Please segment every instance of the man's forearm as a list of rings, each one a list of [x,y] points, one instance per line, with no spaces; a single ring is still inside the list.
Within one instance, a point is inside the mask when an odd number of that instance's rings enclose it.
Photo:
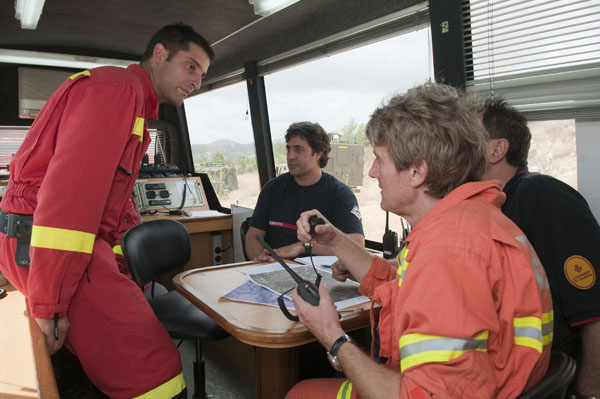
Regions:
[[[345,375],[353,384],[353,388],[357,390],[360,394],[361,399],[399,398],[402,380],[401,374],[373,361],[370,357],[354,344],[343,344],[338,353],[338,357]]]
[[[577,389],[580,394],[590,396],[600,397],[600,321],[581,326],[581,343],[580,347],[581,359],[579,366],[579,372],[577,382]]]

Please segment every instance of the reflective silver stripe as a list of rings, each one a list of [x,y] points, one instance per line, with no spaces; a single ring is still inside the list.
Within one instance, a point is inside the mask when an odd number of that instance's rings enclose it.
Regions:
[[[422,353],[434,351],[454,351],[478,349],[481,350],[487,350],[488,343],[486,339],[470,339],[448,338],[433,338],[410,344],[403,346],[400,351],[402,358]]]
[[[542,336],[545,336],[551,333],[553,333],[553,321],[551,321],[551,322],[543,324],[542,327]]]
[[[514,335],[517,337],[526,337],[531,338],[537,340],[541,342],[542,340],[542,331],[534,327],[514,327]]]
[[[349,380],[345,380],[342,384],[340,389],[337,394],[336,399],[350,399],[352,390],[352,384]]]
[[[538,257],[533,257],[533,255],[530,259],[532,263],[532,268],[538,285],[541,290],[549,289],[549,284],[546,278],[545,278],[540,274],[539,270],[543,267]],[[530,249],[530,247],[533,248],[526,237],[527,236],[516,236],[515,239],[520,242],[524,244],[527,248],[531,256],[533,254]]]

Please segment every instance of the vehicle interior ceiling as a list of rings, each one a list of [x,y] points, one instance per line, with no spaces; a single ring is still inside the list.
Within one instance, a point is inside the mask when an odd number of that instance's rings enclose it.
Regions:
[[[264,17],[255,14],[253,6],[248,0],[204,0],[200,2],[177,0],[166,3],[160,0],[108,0],[100,2],[92,0],[81,0],[76,3],[61,1],[46,1],[36,30],[21,29],[20,23],[15,17],[15,1],[0,2],[0,53],[14,50],[75,55],[83,57],[117,59],[138,62],[151,35],[164,25],[179,22],[190,25],[211,42],[216,56],[200,89],[192,95],[244,80],[248,74],[247,64],[255,64],[256,78],[270,72],[264,63],[309,50],[316,43],[321,43],[336,35],[338,41],[375,21],[419,4],[427,4],[417,0],[301,0],[273,14]],[[171,159],[178,163],[182,174],[194,173],[191,150],[183,106],[178,108],[161,105],[159,118],[169,124],[179,137],[171,142]],[[18,64],[0,62],[0,75],[6,80],[0,91],[7,101],[17,101]],[[13,115],[16,105],[0,105],[0,126],[30,125],[33,120],[22,120]],[[270,140],[270,132],[257,132],[255,127],[255,138],[262,135]],[[257,156],[259,170],[269,170],[260,162],[266,162]]]

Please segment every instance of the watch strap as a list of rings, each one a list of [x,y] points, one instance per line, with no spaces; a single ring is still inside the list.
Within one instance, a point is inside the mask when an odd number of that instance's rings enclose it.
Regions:
[[[351,340],[350,336],[348,334],[345,334],[334,341],[330,350],[328,353],[333,357],[337,356],[337,353],[342,345],[347,342],[350,342]]]
[[[312,248],[312,244],[308,243],[304,243],[305,252],[304,255],[306,257],[311,256]]]

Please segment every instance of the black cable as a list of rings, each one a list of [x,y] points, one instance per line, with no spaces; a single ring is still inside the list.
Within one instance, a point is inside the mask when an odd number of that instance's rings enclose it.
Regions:
[[[322,277],[322,276],[317,270],[314,263],[312,253],[312,244],[311,244],[305,248],[308,248],[306,249],[310,258],[313,269],[317,277],[316,276],[315,286],[318,287],[319,287]]]

